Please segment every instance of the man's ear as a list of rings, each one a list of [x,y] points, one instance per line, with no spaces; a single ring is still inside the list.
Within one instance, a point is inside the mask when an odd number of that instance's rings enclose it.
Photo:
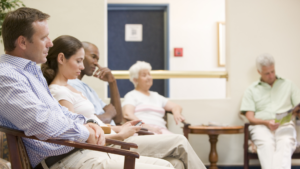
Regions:
[[[28,43],[27,39],[23,36],[19,36],[16,41],[15,43],[16,47],[18,47],[24,50],[26,49],[26,43]]]
[[[261,75],[261,73],[257,68],[257,72]]]
[[[59,53],[57,59],[58,64],[63,64],[63,63],[65,59],[65,57],[63,53]]]

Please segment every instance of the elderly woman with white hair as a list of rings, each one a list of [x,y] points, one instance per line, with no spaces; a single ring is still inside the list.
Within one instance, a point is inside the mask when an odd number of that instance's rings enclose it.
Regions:
[[[125,119],[132,120],[141,120],[144,122],[143,127],[148,129],[156,134],[172,134],[166,127],[166,123],[163,118],[165,114],[165,111],[172,111],[176,124],[180,123],[180,122],[184,121],[184,117],[181,114],[182,110],[181,106],[178,105],[170,101],[166,98],[162,96],[155,92],[149,90],[153,84],[153,80],[151,76],[150,71],[152,68],[150,64],[146,62],[142,61],[138,61],[133,65],[129,68],[130,76],[130,81],[135,85],[135,89],[127,93],[124,98],[124,102],[122,103],[123,109],[123,114]]]

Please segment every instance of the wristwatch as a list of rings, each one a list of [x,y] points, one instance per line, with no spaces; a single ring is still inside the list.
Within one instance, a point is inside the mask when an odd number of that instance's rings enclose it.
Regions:
[[[89,119],[89,121],[88,119],[86,123],[93,123],[98,125],[99,126],[100,126],[97,121],[93,119]]]

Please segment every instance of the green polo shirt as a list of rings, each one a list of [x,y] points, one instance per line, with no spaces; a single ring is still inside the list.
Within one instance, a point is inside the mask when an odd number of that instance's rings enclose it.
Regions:
[[[272,87],[268,84],[261,81],[256,82],[251,85],[245,92],[243,97],[241,106],[240,110],[244,115],[247,111],[251,111],[255,112],[255,118],[264,120],[268,120],[275,119],[276,114],[286,112],[300,103],[300,91],[295,84],[288,80],[280,78],[277,78]]]

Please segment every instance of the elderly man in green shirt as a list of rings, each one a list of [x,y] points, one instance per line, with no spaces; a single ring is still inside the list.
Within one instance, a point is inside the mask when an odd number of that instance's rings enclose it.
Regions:
[[[296,147],[296,132],[295,127],[292,121],[281,125],[274,122],[277,113],[282,113],[287,111],[298,105],[300,102],[300,90],[290,81],[276,76],[274,65],[275,62],[273,57],[267,53],[258,57],[256,61],[257,70],[261,77],[259,81],[255,82],[245,91],[241,106],[241,112],[245,114],[250,123],[249,129],[252,140],[257,147],[257,151],[260,162],[263,169],[291,169],[291,157]]]

